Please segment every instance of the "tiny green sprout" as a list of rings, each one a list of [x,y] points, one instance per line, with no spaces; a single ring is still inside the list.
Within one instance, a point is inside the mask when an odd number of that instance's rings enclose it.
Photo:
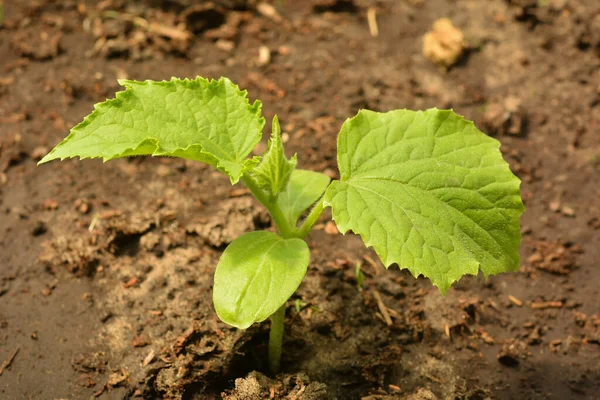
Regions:
[[[115,98],[96,105],[95,110],[71,130],[70,134],[39,162],[76,157],[110,159],[144,155],[177,157],[208,163],[228,176],[232,184],[243,182],[261,204],[266,207],[278,232],[260,231],[247,233],[228,244],[215,270],[213,298],[216,313],[225,323],[241,329],[270,318],[269,365],[273,374],[279,370],[286,304],[303,280],[310,262],[310,251],[305,239],[326,208],[331,208],[332,217],[341,233],[351,231],[359,235],[368,247],[373,247],[385,266],[398,265],[416,277],[423,275],[444,293],[465,274],[477,275],[480,270],[485,276],[518,269],[519,263],[520,217],[524,209],[519,190],[520,181],[510,170],[499,150],[499,142],[478,130],[473,124],[450,110],[431,109],[424,111],[396,110],[383,113],[363,110],[343,123],[337,141],[337,160],[340,178],[332,181],[322,173],[297,168],[296,156],[286,158],[278,120],[274,117],[268,148],[262,157],[248,157],[261,139],[265,122],[259,101],[249,102],[247,94],[226,78],[210,80],[199,77],[192,80],[175,78],[163,82],[122,80],[125,90],[117,93]],[[357,282],[363,280],[357,266]]]
[[[356,279],[357,283],[357,288],[361,289],[363,285],[365,280],[365,276],[361,269],[362,265],[359,261],[356,265],[355,270]]]
[[[296,299],[294,303],[296,312],[299,313],[309,304],[299,299]]]

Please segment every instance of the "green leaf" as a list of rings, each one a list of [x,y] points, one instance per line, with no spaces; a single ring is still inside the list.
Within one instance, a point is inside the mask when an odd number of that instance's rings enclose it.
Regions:
[[[271,199],[275,199],[287,186],[291,173],[296,168],[297,162],[297,158],[295,154],[289,161],[285,156],[284,148],[281,138],[281,130],[277,116],[274,116],[272,124],[272,133],[268,145],[268,149],[261,162],[252,172],[259,186],[265,190]]]
[[[287,220],[294,226],[301,214],[317,201],[325,191],[331,179],[326,175],[321,173],[307,170],[298,169],[293,171],[286,190],[279,195],[277,202]]]
[[[338,138],[338,163],[342,180],[333,182],[325,194],[326,205],[332,207],[333,217],[342,233],[351,230],[360,235],[367,246],[373,246],[387,268],[394,263],[409,270],[414,276],[423,275],[428,278],[445,293],[453,282],[465,274],[477,274],[480,268],[486,275],[515,270],[519,267],[520,217],[524,210],[519,191],[520,180],[511,173],[499,150],[499,142],[485,135],[471,123],[451,111],[433,109],[423,112],[400,110],[383,113],[364,111],[344,123]]]
[[[305,276],[309,262],[310,254],[307,244],[301,239],[284,239],[275,233],[264,231],[258,231],[245,234],[232,242],[223,253],[216,268],[214,280],[213,300],[217,314],[223,322],[244,330],[255,322],[260,322],[266,319],[281,307],[291,296],[299,286]]]
[[[82,159],[102,157],[104,161],[120,157],[141,155],[172,156],[205,162],[216,167],[230,176],[232,183],[237,182],[244,172],[257,164],[257,159],[245,159],[261,139],[264,120],[261,116],[261,104],[258,100],[251,106],[244,92],[226,78],[210,81],[199,77],[193,80],[173,78],[169,81],[147,81],[141,82],[126,80],[119,81],[127,90],[117,93],[115,98],[96,105],[95,110],[73,129],[66,138],[41,160],[40,164],[56,159],[64,159],[78,156]]]

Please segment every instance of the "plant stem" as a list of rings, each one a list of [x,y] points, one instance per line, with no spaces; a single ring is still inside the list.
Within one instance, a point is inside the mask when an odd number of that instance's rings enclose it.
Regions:
[[[258,201],[266,207],[270,214],[278,230],[283,238],[290,238],[295,237],[295,231],[287,219],[284,215],[276,201],[269,198],[266,194],[256,183],[251,176],[245,175],[241,179]],[[271,323],[268,350],[268,360],[270,372],[274,375],[279,371],[282,349],[283,336],[284,332],[285,308],[285,302],[271,317]]]
[[[283,336],[284,332],[285,308],[285,302],[271,317],[271,323],[269,339],[268,356],[270,372],[274,375],[279,371],[282,349]],[[310,212],[300,228],[290,231],[289,235],[281,234],[285,238],[294,237],[304,239],[308,234],[323,212],[324,206],[322,198]]]
[[[249,175],[245,175],[241,178],[243,182],[257,199],[262,204],[266,207],[270,214],[275,225],[283,238],[295,237],[294,232],[289,222],[283,213],[276,201],[272,201],[266,194]]]
[[[316,204],[311,211],[302,224],[301,227],[294,232],[294,237],[303,239],[309,234],[313,227],[318,221],[324,210],[324,202],[322,197]]]
[[[300,228],[292,227],[293,222],[288,221],[278,204],[276,199],[270,199],[267,195],[258,185],[250,175],[243,175],[242,180],[258,201],[266,207],[272,217],[273,221],[281,235],[284,239],[295,238],[304,239],[310,232],[315,224],[319,219],[324,209],[324,203],[322,197],[316,204],[302,224]],[[269,339],[268,354],[269,367],[270,371],[273,375],[279,371],[282,349],[285,315],[285,302],[271,317],[271,323]]]
[[[269,339],[268,356],[269,366],[270,372],[274,375],[279,371],[282,349],[283,336],[284,332],[285,308],[285,302],[271,317],[271,323]]]

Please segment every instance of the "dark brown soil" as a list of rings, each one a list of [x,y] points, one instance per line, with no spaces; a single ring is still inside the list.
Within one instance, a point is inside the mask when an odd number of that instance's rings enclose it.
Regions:
[[[119,399],[123,398],[232,399],[600,399],[600,3],[596,0],[336,0],[272,1],[273,8],[250,1],[22,1],[7,1],[0,41],[0,399]],[[308,240],[314,254],[306,280],[288,304],[283,372],[276,377],[264,377],[268,322],[240,332],[218,321],[211,302],[212,274],[222,248],[241,232],[269,226],[268,217],[242,187],[230,187],[226,178],[202,165],[175,159],[136,158],[105,163],[69,161],[36,167],[36,161],[99,103],[119,89],[116,78],[161,79],[198,76],[227,76],[263,101],[267,119],[277,112],[288,137],[288,153],[298,152],[301,166],[335,175],[335,139],[342,122],[360,109],[452,107],[501,140],[506,158],[523,181],[522,192],[527,209],[523,219],[522,267],[519,272],[490,278],[466,277],[444,297],[428,283],[395,268],[385,271],[374,254],[355,236],[341,237],[325,218]],[[424,59],[421,39],[434,21],[447,16],[465,35],[471,51],[447,72]],[[379,36],[371,36],[366,15],[375,6]],[[359,290],[354,272],[360,261],[367,278]],[[260,45],[268,47],[271,59],[259,58]]]

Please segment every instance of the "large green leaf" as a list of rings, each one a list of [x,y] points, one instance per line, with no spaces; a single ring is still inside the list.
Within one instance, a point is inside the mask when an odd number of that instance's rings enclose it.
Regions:
[[[317,172],[306,170],[298,169],[293,171],[287,187],[279,196],[277,202],[287,220],[294,226],[300,215],[319,199],[325,191],[331,179],[327,175]]]
[[[465,274],[477,274],[480,268],[486,275],[517,269],[519,265],[518,249],[520,242],[519,220],[523,210],[519,189],[520,181],[510,170],[500,153],[498,141],[485,135],[471,123],[451,111],[432,109],[424,112],[399,110],[383,113],[364,111],[344,123],[338,139],[338,161],[341,179],[332,183],[325,195],[326,204],[332,207],[333,217],[342,233],[351,230],[360,234],[367,246],[373,246],[386,266],[396,263],[402,268],[407,268],[414,276],[423,275],[428,278],[445,293],[453,282]]]
[[[216,269],[214,279],[213,300],[217,314],[222,321],[238,328],[245,329],[255,322],[260,322],[268,318],[284,304],[300,285],[306,273],[309,262],[310,254],[307,244],[302,239],[284,239],[275,233],[264,231],[258,231],[245,234],[232,242],[226,249],[222,255]]]
[[[245,92],[225,78],[210,81],[200,77],[193,80],[174,78],[170,81],[148,81],[140,82],[128,80],[119,81],[127,90],[117,93],[115,98],[96,105],[95,110],[73,129],[67,137],[39,162],[41,163],[78,156],[82,159],[102,157],[104,161],[116,158],[137,155],[174,156],[208,163],[228,174],[233,183],[237,182],[244,171],[256,165],[257,160],[246,158],[261,139],[264,120],[261,116],[261,104],[258,100],[250,106]]]
[[[274,116],[272,124],[272,133],[268,145],[268,149],[261,162],[252,172],[259,186],[266,191],[271,199],[275,199],[287,186],[291,174],[296,167],[297,163],[296,154],[289,160],[286,158],[281,137],[281,130],[277,116]]]

